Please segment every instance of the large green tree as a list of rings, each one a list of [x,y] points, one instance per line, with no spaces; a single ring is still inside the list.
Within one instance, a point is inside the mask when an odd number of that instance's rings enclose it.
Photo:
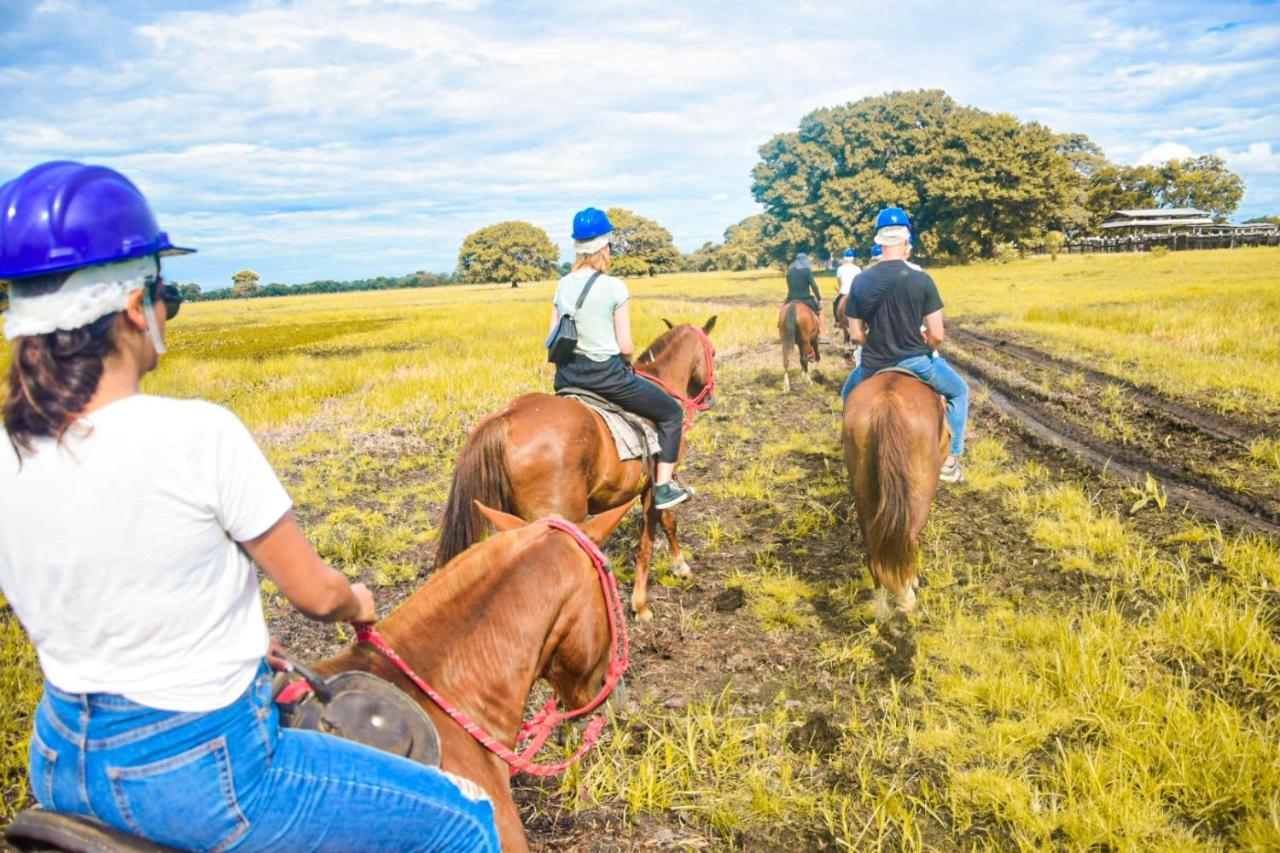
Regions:
[[[769,256],[765,245],[764,230],[766,215],[756,214],[728,227],[724,233],[724,242],[720,244],[708,242],[685,258],[684,269],[696,271],[721,270],[738,271],[759,268],[768,264]]]
[[[620,207],[612,207],[605,212],[615,228],[611,236],[612,271],[620,275],[654,275],[678,270],[684,258],[674,243],[671,233],[655,221]]]
[[[761,160],[753,170],[753,192],[770,216],[764,222],[765,244],[774,259],[784,261],[803,250],[823,256],[849,245],[866,244],[873,235],[874,215],[885,205],[901,205],[914,217],[921,253],[962,258],[993,255],[996,246],[1010,241],[1037,242],[1044,228],[1059,225],[1075,197],[1080,175],[1058,147],[1061,138],[1037,123],[1022,123],[1008,114],[992,114],[958,104],[940,90],[891,93],[807,114],[796,131],[777,135],[760,148]]]
[[[1245,186],[1242,179],[1227,168],[1223,159],[1215,155],[1203,155],[1184,159],[1168,161],[1159,168],[1163,183],[1160,200],[1163,206],[1178,207],[1193,207],[1211,212],[1218,221],[1223,221],[1236,210],[1244,194]]]
[[[552,277],[556,272],[560,251],[543,229],[525,221],[504,221],[478,230],[465,238],[459,251],[456,278],[469,283],[496,282],[509,282],[513,288],[523,281],[532,281]]]

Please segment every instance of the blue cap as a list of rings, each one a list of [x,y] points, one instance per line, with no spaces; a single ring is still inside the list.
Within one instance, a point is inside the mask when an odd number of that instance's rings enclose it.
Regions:
[[[848,248],[843,252],[843,257],[848,258],[852,258],[856,256],[856,251],[852,248]]]
[[[583,241],[595,239],[614,230],[612,225],[605,212],[589,206],[575,215],[573,222],[572,239],[576,241]]]
[[[160,231],[150,207],[137,187],[118,171],[102,166],[92,166],[70,161],[51,161],[34,167],[0,187],[0,279],[18,279],[155,254],[185,254],[196,250],[174,246],[165,232]]]
[[[872,257],[878,257],[882,256],[882,247],[878,244],[872,248],[871,253],[870,253]]]

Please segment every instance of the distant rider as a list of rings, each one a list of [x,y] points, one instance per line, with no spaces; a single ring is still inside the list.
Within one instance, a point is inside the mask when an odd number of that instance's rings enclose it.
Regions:
[[[940,480],[953,484],[964,478],[958,459],[963,453],[968,407],[968,387],[962,378],[935,352],[945,339],[941,297],[931,276],[907,260],[911,249],[911,224],[902,208],[892,207],[882,210],[876,220],[876,245],[882,249],[882,259],[858,275],[845,308],[853,341],[863,344],[861,364],[851,373],[842,390],[843,401],[862,380],[887,367],[896,366],[909,369],[946,398],[946,415],[951,433],[950,451],[940,471]]]
[[[813,274],[811,262],[807,254],[802,252],[797,254],[795,259],[788,269],[786,275],[788,292],[786,301],[799,301],[809,306],[813,311],[819,322],[820,343],[829,343],[825,321],[820,306],[821,296]]]
[[[621,280],[606,274],[611,265],[610,234],[614,229],[604,211],[588,207],[574,216],[572,235],[576,257],[571,272],[560,280],[553,299],[551,330],[555,329],[564,313],[574,314],[579,340],[572,360],[556,369],[554,385],[557,391],[568,386],[589,390],[631,412],[655,421],[660,447],[654,478],[654,506],[666,510],[691,498],[692,491],[673,480],[682,440],[683,414],[680,404],[659,386],[634,373],[631,366],[634,350],[629,313],[629,291]],[[577,300],[590,281],[592,286],[581,308],[575,311]]]
[[[837,326],[844,327],[843,304],[846,300],[852,286],[853,280],[861,271],[855,262],[856,254],[855,249],[847,248],[843,254],[841,265],[837,268],[838,291],[833,304],[833,315]],[[857,363],[858,353],[858,348],[855,348],[855,364]]]

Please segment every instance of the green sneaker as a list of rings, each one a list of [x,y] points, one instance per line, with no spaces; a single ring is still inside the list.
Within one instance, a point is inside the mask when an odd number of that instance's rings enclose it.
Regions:
[[[693,494],[692,490],[678,484],[674,479],[668,482],[654,487],[654,507],[660,510],[665,510],[687,501]]]

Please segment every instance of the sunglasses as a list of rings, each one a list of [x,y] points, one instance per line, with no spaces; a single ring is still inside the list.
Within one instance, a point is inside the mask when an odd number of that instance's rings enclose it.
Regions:
[[[162,277],[155,277],[150,294],[152,302],[164,302],[166,320],[173,320],[178,313],[183,299],[176,286],[166,283]]]

